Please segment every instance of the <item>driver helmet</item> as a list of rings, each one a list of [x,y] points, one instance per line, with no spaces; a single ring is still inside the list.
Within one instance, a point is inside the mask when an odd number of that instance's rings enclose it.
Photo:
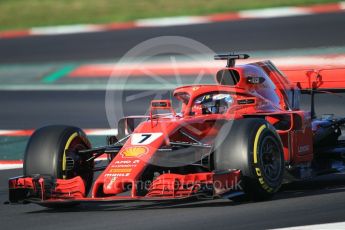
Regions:
[[[208,94],[203,97],[201,101],[201,105],[203,106],[203,113],[206,114],[221,114],[226,112],[233,101],[233,98],[228,94]]]

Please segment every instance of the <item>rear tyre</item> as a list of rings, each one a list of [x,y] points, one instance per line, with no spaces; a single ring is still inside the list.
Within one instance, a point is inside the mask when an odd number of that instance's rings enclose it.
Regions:
[[[79,176],[84,180],[86,194],[88,194],[92,184],[93,178],[93,168],[94,162],[87,162],[86,159],[90,156],[85,156],[81,157],[75,154],[76,150],[89,149],[91,145],[84,132],[80,129],[76,127],[57,125],[52,126],[47,126],[36,130],[30,138],[26,147],[24,158],[24,163],[23,167],[25,176],[31,176],[39,175],[62,179],[68,179]]]
[[[273,126],[263,119],[251,118],[246,119],[230,121],[222,127],[216,140],[216,147],[214,161],[216,171],[217,170],[237,169],[241,171],[242,176],[240,185],[250,199],[257,201],[269,199],[278,191],[282,183],[284,171],[284,160],[283,149],[281,141]]]

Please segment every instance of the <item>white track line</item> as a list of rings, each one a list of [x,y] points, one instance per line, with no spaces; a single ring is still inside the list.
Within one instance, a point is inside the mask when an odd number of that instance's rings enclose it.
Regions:
[[[306,9],[301,8],[297,7],[280,7],[278,8],[272,8],[253,10],[248,10],[240,11],[239,14],[241,18],[266,18],[283,17],[294,16],[311,14],[312,12]]]
[[[343,1],[339,3],[340,5],[340,9],[345,10],[345,1]]]
[[[195,24],[210,23],[211,21],[204,17],[192,16],[182,16],[178,17],[170,17],[160,18],[146,19],[142,19],[135,21],[135,25],[138,27],[162,27],[171,26],[188,25]]]
[[[11,163],[10,160],[5,162],[4,160],[3,163],[0,159],[0,171],[2,170],[19,169],[23,168],[23,163],[18,163],[18,160],[14,160],[15,163]],[[107,157],[106,156],[102,156],[94,160],[97,161],[95,162],[107,160]]]
[[[323,230],[341,230],[345,229],[345,222],[339,222],[335,223],[320,224],[312,225],[308,225],[292,227],[283,228],[273,229],[276,230],[312,230],[316,229]]]
[[[31,35],[56,35],[67,34],[80,33],[84,33],[102,31],[102,30],[99,26],[91,25],[69,25],[67,26],[62,26],[42,27],[36,27],[31,29],[30,31]]]
[[[0,162],[0,170],[4,170],[17,169],[23,168],[23,164],[1,164]]]
[[[117,129],[84,129],[84,131],[87,135],[94,136],[102,136],[113,135],[117,135]],[[35,130],[0,130],[0,136],[29,136],[28,133],[31,133]]]

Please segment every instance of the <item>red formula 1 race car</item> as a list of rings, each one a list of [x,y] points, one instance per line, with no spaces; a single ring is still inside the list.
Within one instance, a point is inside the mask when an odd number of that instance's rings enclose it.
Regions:
[[[120,120],[118,127],[118,136],[108,137],[108,146],[92,148],[84,132],[80,128],[65,126],[51,126],[40,128],[31,136],[25,152],[23,176],[9,179],[9,199],[11,203],[36,203],[44,206],[55,207],[86,202],[123,202],[147,200],[160,202],[200,198],[232,198],[243,196],[256,200],[268,199],[277,192],[283,183],[311,178],[318,175],[343,171],[345,167],[345,142],[340,140],[341,126],[345,124],[345,118],[337,118],[331,115],[316,119],[314,108],[314,94],[326,91],[343,91],[345,87],[345,69],[301,70],[288,71],[283,74],[269,61],[265,61],[235,66],[235,60],[249,58],[247,54],[226,54],[214,56],[219,60],[227,60],[227,66],[216,73],[216,84],[183,86],[175,89],[173,94],[180,104],[179,110],[173,109],[171,100],[152,100],[150,116],[134,117],[126,117]],[[311,93],[311,111],[302,111],[299,105],[301,93]],[[95,160],[103,154],[108,154],[107,164],[102,167],[96,167]],[[97,178],[93,178],[96,171],[101,171]],[[134,125],[138,118],[142,119],[138,125]]]

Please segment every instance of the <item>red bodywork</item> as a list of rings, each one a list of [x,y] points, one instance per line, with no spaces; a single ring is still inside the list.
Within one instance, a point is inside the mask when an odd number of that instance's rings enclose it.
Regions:
[[[135,199],[166,199],[187,198],[202,192],[209,192],[211,196],[221,195],[232,190],[240,179],[241,173],[236,169],[226,172],[199,172],[184,174],[166,172],[152,178],[143,195],[138,187],[145,171],[149,165],[155,165],[155,155],[162,149],[172,147],[171,143],[191,143],[191,137],[201,141],[205,145],[204,152],[211,151],[207,146],[212,146],[217,134],[225,121],[250,117],[258,117],[263,118],[273,125],[279,127],[277,131],[283,144],[286,165],[309,165],[313,159],[313,135],[311,113],[299,109],[299,96],[300,90],[345,88],[345,69],[321,70],[292,70],[286,71],[287,77],[268,61],[221,69],[216,76],[217,85],[194,85],[180,87],[174,90],[174,95],[181,103],[179,110],[175,112],[169,100],[152,101],[150,117],[138,125],[117,154],[93,184],[91,198],[85,194],[84,181],[79,177],[67,180],[58,179],[52,182],[42,177],[37,179],[31,178],[19,178],[11,179],[9,184],[10,190],[17,190],[24,189],[40,193],[39,200],[46,202],[55,202],[65,200],[89,201],[91,200],[108,201]],[[211,114],[205,114],[202,107],[197,105],[196,100],[202,96],[213,92],[231,95],[232,105],[223,113]],[[236,83],[229,83],[224,78],[231,75]],[[45,187],[45,182],[55,184],[50,188]],[[166,110],[169,114],[157,114],[161,110]],[[193,155],[197,160],[202,151]],[[279,123],[285,124],[280,128]]]

